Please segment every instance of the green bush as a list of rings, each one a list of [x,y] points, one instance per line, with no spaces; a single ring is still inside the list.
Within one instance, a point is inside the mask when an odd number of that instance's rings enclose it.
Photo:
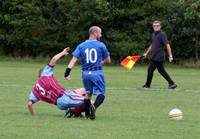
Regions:
[[[138,0],[88,0],[34,0],[30,1],[20,0],[4,0],[0,2],[1,9],[0,10],[0,54],[5,55],[25,57],[51,56],[67,46],[74,50],[78,44],[88,38],[88,28],[93,25],[99,25],[103,30],[103,36],[102,41],[107,44],[113,60],[117,62],[121,61],[126,55],[142,54],[149,45],[152,31],[152,22],[155,20],[162,20],[163,29],[167,34],[171,44],[175,57],[179,59],[185,58],[198,60],[200,52],[200,10],[200,2],[196,0],[186,1],[188,0],[180,0],[176,1],[172,0],[150,0],[152,1]]]

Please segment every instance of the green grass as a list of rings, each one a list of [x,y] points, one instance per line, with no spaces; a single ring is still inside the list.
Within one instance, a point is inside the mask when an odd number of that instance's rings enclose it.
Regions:
[[[128,71],[118,66],[112,67],[104,67],[107,87],[106,101],[97,111],[97,117],[95,121],[80,119],[63,119],[63,112],[59,110],[54,106],[40,102],[34,106],[37,113],[35,117],[32,117],[28,112],[26,102],[27,104],[27,98],[33,86],[37,79],[37,72],[39,68],[44,67],[45,63],[14,61],[0,61],[0,139],[28,139],[36,138],[55,139],[125,139],[196,139],[200,138],[199,130],[200,128],[200,75],[200,69],[193,69],[167,66],[167,70],[171,76],[179,86],[176,90],[172,91],[167,90],[167,82],[159,75],[157,71],[155,72],[151,90],[147,91],[140,89],[146,79],[146,74],[147,66],[142,67],[136,66],[134,70]],[[63,86],[70,89],[77,88],[82,86],[81,79],[81,70],[80,66],[76,66],[72,72],[72,79],[69,83],[63,80],[63,76],[65,65],[60,64],[56,66],[55,73],[56,76]],[[185,118],[181,121],[173,122],[168,119],[167,114],[173,108],[178,108],[182,110]]]

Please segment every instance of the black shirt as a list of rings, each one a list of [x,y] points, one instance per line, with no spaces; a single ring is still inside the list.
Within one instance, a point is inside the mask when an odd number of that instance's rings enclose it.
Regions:
[[[152,55],[152,60],[156,61],[161,62],[165,60],[165,55],[164,48],[169,42],[165,33],[161,31],[157,31],[159,32],[154,32],[152,35],[152,49],[151,47]]]

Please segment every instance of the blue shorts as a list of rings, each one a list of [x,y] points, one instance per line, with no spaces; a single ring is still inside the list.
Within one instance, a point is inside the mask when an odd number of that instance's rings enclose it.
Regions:
[[[104,75],[104,74],[102,70],[97,70],[95,71],[83,71],[82,74],[82,79],[84,87],[87,93],[87,94],[92,95],[92,94],[96,96],[101,95],[99,94],[103,94],[104,96],[106,88],[105,84]]]
[[[58,98],[57,101],[57,107],[62,110],[65,110],[69,108],[73,108],[79,106],[79,105],[84,103],[84,98],[80,98],[76,96],[73,95],[75,94],[71,91],[67,92],[65,92],[62,97]]]

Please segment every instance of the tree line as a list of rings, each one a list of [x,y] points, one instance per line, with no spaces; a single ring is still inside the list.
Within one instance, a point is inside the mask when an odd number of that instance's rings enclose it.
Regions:
[[[0,55],[6,55],[15,57],[18,56],[22,57],[26,56],[30,57],[45,56],[53,55],[68,45],[73,50],[81,42],[88,38],[88,30],[90,26],[97,25],[101,27],[103,31],[103,36],[102,41],[106,43],[113,59],[117,62],[122,60],[125,56],[130,55],[141,54],[149,47],[152,30],[152,22],[159,19],[162,23],[162,28],[166,33],[170,42],[173,52],[175,58],[182,60],[188,59],[199,60],[200,52],[200,0],[117,0],[0,0]]]

